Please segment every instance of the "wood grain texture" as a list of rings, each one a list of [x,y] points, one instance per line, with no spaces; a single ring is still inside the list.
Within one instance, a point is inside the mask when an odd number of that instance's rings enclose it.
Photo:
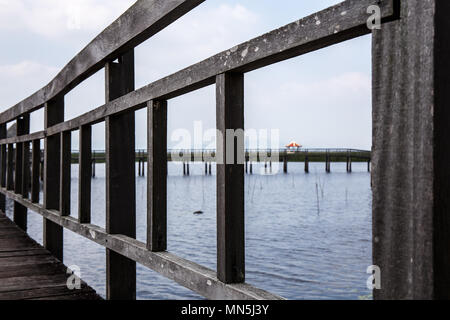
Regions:
[[[117,115],[107,117],[105,125],[106,149],[106,229],[109,234],[120,234],[136,238],[136,204],[135,171],[135,118],[134,111]],[[106,249],[106,256],[107,282],[106,288],[108,300],[136,299],[136,262],[116,252]],[[119,58],[118,62],[111,62],[107,64],[105,72],[106,96],[106,101],[111,101],[135,89],[134,50],[131,50]]]
[[[374,290],[374,299],[450,299],[450,294],[450,178],[450,154],[448,144],[450,113],[448,107],[450,100],[449,56],[450,52],[450,21],[447,14],[450,9],[450,2],[435,0],[426,1],[401,1],[400,20],[385,25],[374,33],[373,42],[373,149],[372,172],[373,194],[373,263],[381,268],[381,290]]]
[[[218,155],[217,172],[217,277],[225,283],[239,283],[245,281],[245,254],[244,211],[245,207],[244,196],[244,164],[245,160],[244,137],[243,133],[240,139],[235,137],[234,132],[244,129],[244,74],[227,73],[218,76],[216,83],[217,88],[216,92],[217,106],[216,112],[217,124],[217,130],[222,134],[217,136]],[[229,135],[229,130],[233,131]]]
[[[148,249],[154,252],[163,251],[167,250],[167,101],[151,101],[148,105],[148,163],[148,177],[147,181],[148,185],[147,192],[147,245]]]
[[[46,209],[59,211],[60,207],[60,165],[61,143],[60,135],[47,136],[44,141],[44,197],[43,202]],[[63,260],[63,228],[60,226],[44,218],[43,225],[43,237],[44,247],[50,251],[53,255],[61,261]],[[45,128],[64,121],[64,96],[60,96],[46,104],[44,116]]]

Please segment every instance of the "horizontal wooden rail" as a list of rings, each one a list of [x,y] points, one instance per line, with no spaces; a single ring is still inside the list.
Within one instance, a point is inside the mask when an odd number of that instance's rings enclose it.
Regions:
[[[65,228],[98,244],[133,260],[157,272],[187,288],[209,299],[246,299],[279,300],[283,298],[245,283],[235,284],[225,284],[219,281],[216,276],[216,272],[190,261],[181,258],[168,252],[152,252],[148,250],[146,244],[127,236],[108,234],[105,229],[95,225],[79,223],[77,219],[70,217],[61,216],[58,211],[45,209],[42,205],[34,203],[13,192],[9,191],[4,188],[0,188],[0,193],[24,206],[56,224]]]
[[[386,21],[396,18],[396,11],[395,0],[348,0],[339,4],[297,21],[225,51],[187,68],[132,92],[71,120],[52,126],[45,131],[22,137],[0,140],[0,144],[11,143],[27,141],[42,137],[53,135],[61,132],[78,130],[80,126],[94,124],[104,121],[106,117],[124,112],[145,108],[149,100],[163,100],[176,97],[215,83],[216,76],[225,72],[247,72],[347,40],[372,32],[367,26],[368,15],[367,8],[372,4],[378,4],[381,9],[382,19]],[[0,115],[0,123],[10,121],[21,114],[31,111],[21,106],[16,106]]]

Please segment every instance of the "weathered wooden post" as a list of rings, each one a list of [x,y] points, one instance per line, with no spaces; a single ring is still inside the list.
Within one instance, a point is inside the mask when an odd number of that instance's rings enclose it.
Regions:
[[[217,130],[222,134],[218,136],[217,146],[223,146],[222,154],[217,154],[217,278],[224,283],[240,283],[245,281],[244,210],[244,165],[245,157],[243,141],[235,143],[235,136],[228,137],[227,130],[244,130],[244,75],[237,73],[226,73],[216,76],[216,93],[217,105],[216,112]],[[232,145],[233,150],[229,150]],[[233,156],[227,154],[231,152]],[[242,157],[242,163],[239,162]]]
[[[183,164],[183,176],[186,176],[186,165],[184,161]]]
[[[253,164],[250,160],[250,175],[254,174],[253,173]]]
[[[212,175],[212,164],[210,161],[209,166],[209,175]]]
[[[186,175],[189,176],[190,176],[190,165],[188,161],[186,164]]]
[[[119,115],[110,116],[106,118],[106,222],[106,231],[110,234],[122,234],[134,238],[136,234],[136,228],[135,165],[135,115],[133,110]],[[107,279],[107,298],[111,300],[136,298],[136,262],[111,250],[106,249]],[[107,62],[105,71],[106,82],[106,103],[134,90],[135,84],[134,57],[134,50],[131,50],[118,58],[118,62]]]
[[[31,200],[34,204],[39,202],[40,187],[41,165],[41,146],[40,148],[41,141],[37,139],[32,141],[32,167],[31,190]]]
[[[379,267],[381,278],[381,290],[374,289],[374,299],[450,299],[450,293],[450,166],[450,155],[448,139],[450,135],[450,59],[450,20],[448,16],[450,1],[434,0],[411,0],[400,2],[400,20],[381,25],[381,30],[374,30],[373,45],[373,159],[372,177],[373,181],[373,264]]]
[[[80,223],[91,223],[91,183],[93,174],[93,167],[91,163],[92,157],[92,129],[91,125],[84,125],[79,128],[79,174],[78,197],[78,217]]]
[[[71,131],[67,131],[60,134],[61,143],[60,166],[61,170],[60,179],[60,211],[62,216],[70,216],[71,196]]]
[[[8,144],[7,153],[7,190],[11,191],[14,190],[14,145],[12,144]]]
[[[44,208],[52,210],[60,210],[60,169],[61,139],[59,134],[49,136],[44,139]],[[46,218],[43,218],[44,223],[43,230],[43,237],[44,247],[48,250],[61,261],[63,261],[63,227]],[[64,96],[60,95],[49,101],[45,105],[45,129],[49,128],[59,123],[64,122]]]
[[[167,101],[163,100],[159,101],[150,101],[148,105],[148,155],[147,162],[148,168],[147,215],[147,248],[154,252],[165,251],[167,248]]]
[[[15,161],[15,176],[14,191],[16,194],[20,194],[24,196],[24,191],[28,190],[28,185],[24,184],[24,179],[27,179],[25,169],[25,162],[28,163],[24,158],[29,154],[24,154],[25,144],[21,142],[16,144]],[[18,202],[14,201],[14,208],[13,219],[16,224],[20,228],[25,231],[27,230],[27,208]],[[24,135],[29,133],[30,127],[30,118],[29,114],[28,114],[16,120],[16,126],[17,130],[16,135],[19,136]]]
[[[286,154],[283,158],[283,171],[286,175],[288,172],[288,165],[287,156]]]
[[[7,146],[5,145],[1,145],[0,150],[0,183],[2,188],[6,188],[6,174],[7,166],[6,162],[7,156]],[[0,125],[0,139],[3,139],[7,137],[7,128],[6,123]],[[0,211],[5,212],[6,210],[5,205],[6,207],[6,199],[5,195],[1,194],[0,195]]]

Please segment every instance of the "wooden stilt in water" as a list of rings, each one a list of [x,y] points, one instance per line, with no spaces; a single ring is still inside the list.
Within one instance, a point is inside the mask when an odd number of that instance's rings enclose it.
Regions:
[[[305,157],[305,167],[304,169],[305,173],[309,173],[309,158],[307,154]]]
[[[186,176],[186,165],[184,161],[183,164],[183,176]]]
[[[190,166],[189,161],[186,165],[186,172],[187,176],[190,176]]]
[[[250,173],[252,176],[253,172],[253,165],[251,161],[250,163]]]
[[[288,169],[287,156],[284,156],[283,161],[284,161],[283,168],[284,173],[286,174],[288,173]]]
[[[212,165],[210,161],[209,166],[209,175],[212,175]]]

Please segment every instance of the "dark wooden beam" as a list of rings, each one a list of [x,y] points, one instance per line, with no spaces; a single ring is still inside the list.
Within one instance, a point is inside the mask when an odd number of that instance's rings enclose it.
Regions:
[[[14,190],[14,145],[12,144],[8,144],[7,153],[7,189],[10,190]]]
[[[450,299],[450,152],[448,140],[450,133],[450,60],[450,21],[448,14],[450,7],[450,1],[431,0],[427,1],[411,0],[401,2],[400,20],[382,26],[381,30],[375,30],[373,40],[373,159],[373,264],[379,266],[381,273],[381,290],[374,289],[374,299]]]
[[[15,180],[14,189],[15,193],[23,195],[24,178],[26,178],[24,158],[24,143],[16,143],[15,164]],[[22,230],[27,231],[27,208],[20,204],[21,203],[14,202],[13,216],[14,221]],[[28,134],[30,129],[30,115],[28,114],[23,117],[17,120],[17,130],[16,135],[20,136],[21,135]],[[27,189],[27,185],[25,188]]]
[[[32,167],[31,190],[31,200],[34,204],[39,202],[40,187],[40,169],[41,155],[40,140],[33,140],[32,145]]]
[[[60,155],[60,168],[61,172],[60,177],[60,207],[59,211],[62,216],[70,216],[71,210],[70,206],[71,206],[71,131],[67,132],[62,132],[60,135],[61,152]]]
[[[61,139],[59,134],[46,137],[44,143],[44,208],[59,211],[60,207],[60,165]],[[50,220],[44,218],[43,237],[44,247],[52,253],[57,258],[61,261],[63,260],[63,228]],[[45,128],[64,121],[64,96],[60,96],[55,99],[45,104]]]
[[[79,156],[79,174],[78,197],[78,215],[80,223],[91,223],[91,190],[92,168],[91,162],[92,160],[92,127],[88,125],[80,127],[79,132],[79,147],[80,151]]]
[[[154,252],[167,250],[167,101],[150,101],[148,107],[148,163],[147,214],[147,245],[148,249]]]
[[[3,143],[0,147],[0,185],[3,189],[4,188],[6,187],[6,183],[7,163],[7,145]],[[7,134],[7,126],[5,122],[4,124],[0,124],[0,139],[6,138]],[[6,208],[6,200],[5,196],[2,193],[0,196],[0,211],[5,212]]]
[[[106,228],[108,234],[120,234],[135,238],[136,234],[135,157],[135,118],[134,111],[118,115],[110,116],[106,118]],[[107,249],[107,298],[111,300],[136,299],[136,262],[113,251]],[[106,65],[105,75],[106,91],[106,101],[108,102],[134,90],[135,83],[134,72],[134,50],[119,58],[118,63],[111,62]]]
[[[243,136],[241,141],[233,135],[230,136],[228,130],[244,130],[244,74],[237,74],[227,73],[217,76],[217,107],[216,111],[217,129],[222,135],[218,135],[217,142],[218,149],[217,154],[218,159],[217,170],[217,273],[218,279],[226,283],[237,283],[244,282],[245,278],[244,213],[244,168],[245,154]]]

